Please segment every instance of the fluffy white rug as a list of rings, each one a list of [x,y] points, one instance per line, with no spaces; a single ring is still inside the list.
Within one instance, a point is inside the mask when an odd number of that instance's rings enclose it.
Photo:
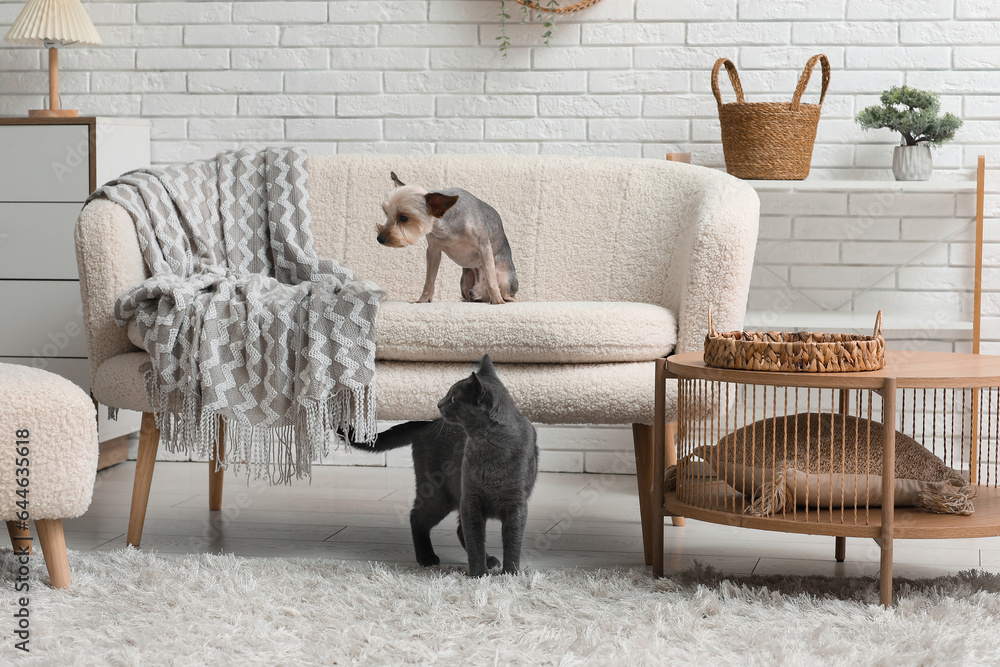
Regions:
[[[899,584],[895,609],[877,607],[877,583],[870,579],[829,579],[817,577],[725,577],[711,568],[698,567],[658,581],[645,571],[544,570],[472,581],[457,571],[314,559],[251,559],[220,555],[165,556],[129,550],[110,553],[70,552],[74,581],[72,590],[49,590],[41,559],[34,559],[31,598],[31,654],[19,654],[13,649],[14,563],[9,551],[0,556],[3,618],[0,663],[52,665],[270,665],[391,664],[665,664],[669,662],[747,665],[994,664],[1000,654],[1000,576],[976,573]]]

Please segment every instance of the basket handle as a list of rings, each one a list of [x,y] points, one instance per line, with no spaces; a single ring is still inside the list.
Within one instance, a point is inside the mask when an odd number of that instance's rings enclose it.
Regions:
[[[708,311],[708,315],[709,335],[715,337],[717,333],[714,326],[711,306],[709,306]]]
[[[811,74],[817,61],[821,62],[822,74],[822,88],[819,106],[821,107],[825,99],[830,81],[830,76],[831,70],[828,58],[823,54],[818,54],[811,57],[807,63],[801,75],[794,93],[790,109],[796,111],[799,109],[801,98],[809,82]]]
[[[880,309],[877,313],[874,328],[873,337],[881,336],[882,320],[882,312]]]
[[[741,104],[745,103],[744,95],[739,76],[736,67],[732,61],[726,58],[719,58],[713,67],[711,80],[712,88],[720,112],[723,106],[723,103],[718,81],[718,77],[719,71],[723,65],[726,67],[728,74],[736,95],[737,103]]]

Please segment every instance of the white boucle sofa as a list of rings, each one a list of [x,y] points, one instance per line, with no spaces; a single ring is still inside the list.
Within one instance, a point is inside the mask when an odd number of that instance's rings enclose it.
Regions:
[[[710,306],[718,330],[742,326],[757,231],[759,203],[752,187],[719,171],[662,160],[489,155],[477,156],[313,155],[309,167],[309,204],[318,255],[339,260],[361,276],[375,281],[389,294],[377,321],[377,401],[380,420],[430,419],[437,416],[436,404],[451,384],[468,373],[469,362],[488,352],[495,360],[521,411],[533,422],[551,424],[652,424],[655,360],[672,353],[702,349]],[[403,181],[432,189],[455,186],[472,192],[499,210],[509,239],[520,285],[516,302],[500,305],[460,302],[458,266],[443,259],[433,304],[416,304],[425,274],[425,245],[394,250],[376,243],[376,225],[385,219],[380,206],[391,185],[390,170]],[[98,199],[82,210],[77,229],[77,246],[94,397],[106,405],[149,413],[140,366],[149,358],[113,320],[115,299],[146,276],[132,222],[122,208]],[[651,446],[650,428],[635,427],[637,451]],[[675,384],[667,389],[667,420],[672,420],[676,407]]]

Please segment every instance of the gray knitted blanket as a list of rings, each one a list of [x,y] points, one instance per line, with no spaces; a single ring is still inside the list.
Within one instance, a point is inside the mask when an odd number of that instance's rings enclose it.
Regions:
[[[125,293],[116,304],[115,318],[122,327],[135,317],[152,362],[147,371],[147,390],[167,450],[205,454],[218,443],[220,420],[226,433],[222,464],[244,463],[258,476],[265,472],[274,483],[309,474],[312,461],[327,451],[335,431],[350,432],[355,441],[370,441],[375,437],[374,364],[374,325],[383,293],[374,283],[356,279],[351,271],[331,260],[319,260],[314,251],[308,206],[307,157],[300,149],[224,152],[214,159],[166,168],[135,170],[104,186],[90,197],[105,197],[123,206],[134,219],[144,260],[152,277]]]

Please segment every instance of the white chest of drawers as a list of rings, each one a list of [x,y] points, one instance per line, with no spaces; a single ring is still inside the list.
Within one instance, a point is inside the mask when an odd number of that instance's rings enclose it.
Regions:
[[[67,377],[89,392],[89,372],[74,244],[74,224],[87,196],[100,185],[126,171],[150,164],[150,126],[147,120],[81,117],[64,119],[0,118],[0,362],[32,365]],[[128,425],[101,430],[102,441]]]

